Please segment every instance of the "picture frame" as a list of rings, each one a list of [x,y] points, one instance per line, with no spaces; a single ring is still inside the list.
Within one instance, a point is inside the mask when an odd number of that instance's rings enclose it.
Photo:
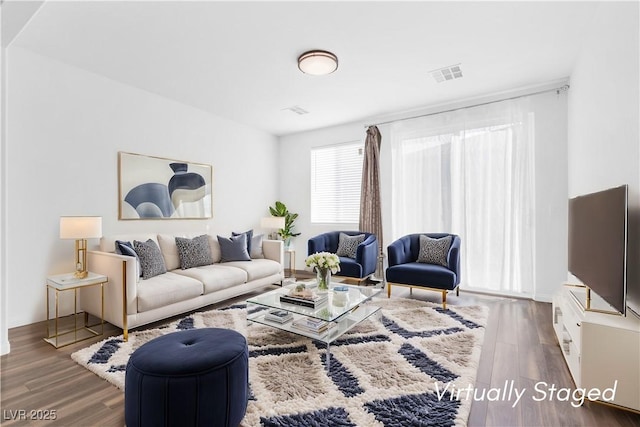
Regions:
[[[213,169],[211,165],[125,152],[118,152],[118,204],[119,220],[160,220],[183,219],[212,219],[213,203],[212,187],[213,179]]]

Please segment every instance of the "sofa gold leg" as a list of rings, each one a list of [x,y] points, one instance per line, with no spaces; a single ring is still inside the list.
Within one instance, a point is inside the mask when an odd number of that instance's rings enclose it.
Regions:
[[[412,296],[413,287],[410,287],[410,296]]]
[[[446,310],[446,301],[447,291],[445,290],[446,291],[442,291],[442,305],[444,310]]]
[[[391,295],[391,284],[389,283],[387,283],[387,293],[389,299]]]
[[[460,286],[456,287],[456,295],[458,298],[459,294],[459,287]]]

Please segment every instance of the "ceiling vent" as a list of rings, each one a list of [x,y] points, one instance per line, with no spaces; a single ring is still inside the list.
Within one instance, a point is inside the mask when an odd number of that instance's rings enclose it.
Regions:
[[[306,110],[298,106],[294,106],[283,109],[282,111],[290,111],[300,115],[308,114],[309,112]]]
[[[451,80],[463,77],[461,69],[460,64],[453,65],[442,68],[435,70],[429,71],[438,84],[448,80]]]

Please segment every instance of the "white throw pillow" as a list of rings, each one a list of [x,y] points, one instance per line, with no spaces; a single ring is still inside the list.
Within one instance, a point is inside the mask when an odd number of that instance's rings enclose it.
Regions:
[[[159,234],[157,237],[158,243],[164,259],[166,268],[168,270],[174,270],[180,268],[180,259],[178,249],[176,245],[175,236]]]

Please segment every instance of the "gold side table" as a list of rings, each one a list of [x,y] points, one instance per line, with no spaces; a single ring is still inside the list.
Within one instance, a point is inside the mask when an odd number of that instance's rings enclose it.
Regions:
[[[76,278],[73,273],[57,275],[47,277],[47,336],[44,340],[57,348],[78,342],[96,336],[101,336],[104,332],[104,284],[108,282],[107,276],[89,272],[87,277],[80,279]],[[99,285],[101,298],[101,312],[100,323],[93,325],[88,325],[88,317],[86,313],[81,327],[78,327],[78,318],[77,301],[77,289]],[[68,291],[73,291],[74,300],[73,325],[71,328],[59,329],[59,294]],[[50,295],[52,291],[55,295],[55,316],[52,320],[50,316]],[[54,322],[53,335],[51,329],[51,322]],[[99,325],[100,331],[93,329]]]

